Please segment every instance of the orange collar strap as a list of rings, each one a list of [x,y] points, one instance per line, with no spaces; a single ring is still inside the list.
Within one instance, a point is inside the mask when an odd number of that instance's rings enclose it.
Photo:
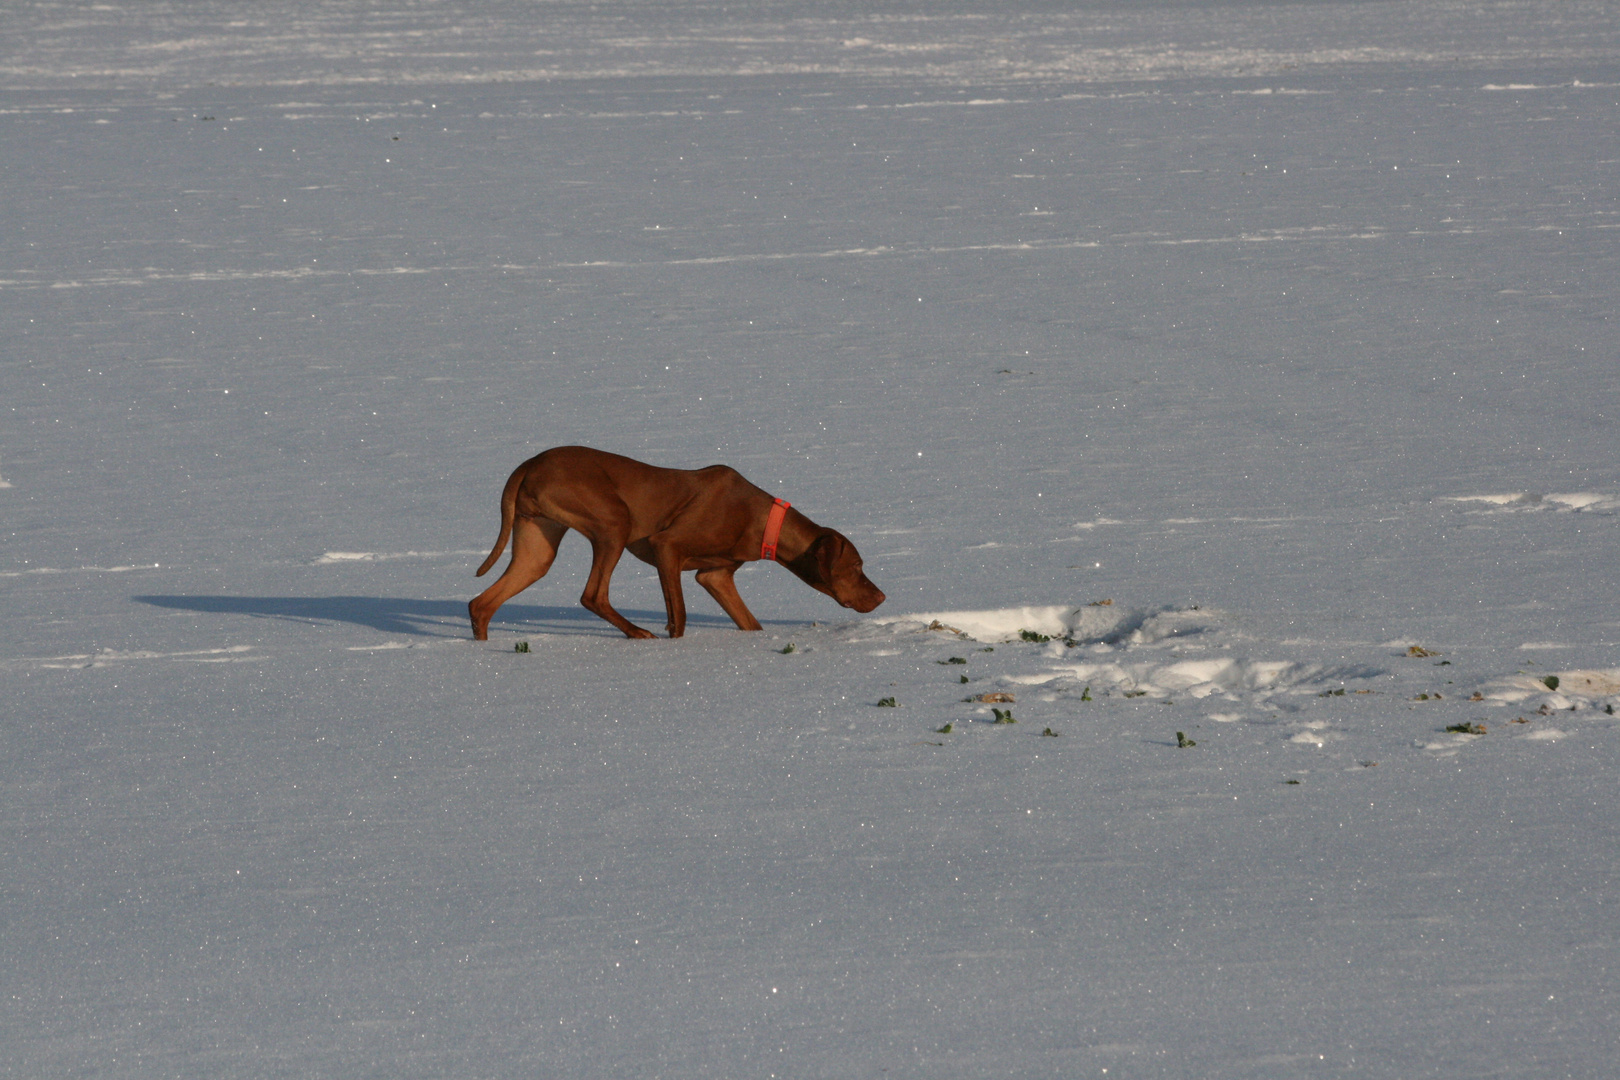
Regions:
[[[761,559],[775,561],[779,537],[786,513],[791,504],[777,497],[769,513],[764,533],[760,557]]]

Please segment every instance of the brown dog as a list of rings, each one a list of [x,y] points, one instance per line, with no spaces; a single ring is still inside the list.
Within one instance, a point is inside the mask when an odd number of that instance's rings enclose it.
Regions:
[[[865,614],[883,602],[886,596],[865,576],[859,552],[842,534],[816,524],[721,464],[697,470],[665,469],[583,446],[551,448],[519,466],[506,482],[501,501],[501,530],[493,550],[476,574],[481,577],[496,562],[511,535],[514,551],[506,572],[468,605],[475,640],[487,640],[488,624],[500,605],[545,575],[554,559],[560,539],[572,527],[591,542],[594,560],[580,603],[634,639],[655,636],[628,621],[609,604],[609,579],[624,550],[658,569],[671,638],[683,636],[686,617],[680,574],[687,569],[743,631],[762,629],[738,594],[732,575],[745,561],[773,556],[803,581],[847,607]],[[779,537],[768,536],[768,525],[779,529]]]

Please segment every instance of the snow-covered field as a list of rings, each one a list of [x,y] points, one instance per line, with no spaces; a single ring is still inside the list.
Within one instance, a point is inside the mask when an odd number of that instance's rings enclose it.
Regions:
[[[1608,1077],[1620,1055],[1620,717],[1620,6],[1576,0],[1129,3],[584,0],[209,3],[6,3],[0,38],[0,1075],[23,1077]],[[683,468],[723,461],[856,541],[888,603],[860,618],[764,563],[737,577],[765,632],[743,635],[693,586],[686,639],[631,642],[578,606],[589,550],[571,536],[550,576],[501,610],[487,644],[471,644],[464,607],[497,529],[500,484],[521,459],[570,442]],[[627,558],[614,602],[643,626],[663,625],[655,574]]]

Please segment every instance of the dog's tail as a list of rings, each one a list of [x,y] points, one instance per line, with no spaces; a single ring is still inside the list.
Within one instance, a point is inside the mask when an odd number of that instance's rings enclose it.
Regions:
[[[517,492],[525,470],[519,468],[512,473],[504,488],[501,500],[501,524],[498,537],[490,554],[478,569],[475,575],[481,577],[494,565],[504,550],[510,536],[514,521]]]

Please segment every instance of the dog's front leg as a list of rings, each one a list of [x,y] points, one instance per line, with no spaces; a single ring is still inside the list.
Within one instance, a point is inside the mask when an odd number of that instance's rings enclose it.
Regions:
[[[696,580],[734,621],[741,631],[758,631],[762,629],[761,625],[746,606],[736,588],[733,576],[740,563],[729,566],[712,568],[699,571],[696,575]]]
[[[656,535],[648,538],[653,557],[653,563],[657,569],[666,609],[666,628],[670,639],[683,637],[686,621],[686,613],[681,578],[681,570],[684,554],[665,538]]]

